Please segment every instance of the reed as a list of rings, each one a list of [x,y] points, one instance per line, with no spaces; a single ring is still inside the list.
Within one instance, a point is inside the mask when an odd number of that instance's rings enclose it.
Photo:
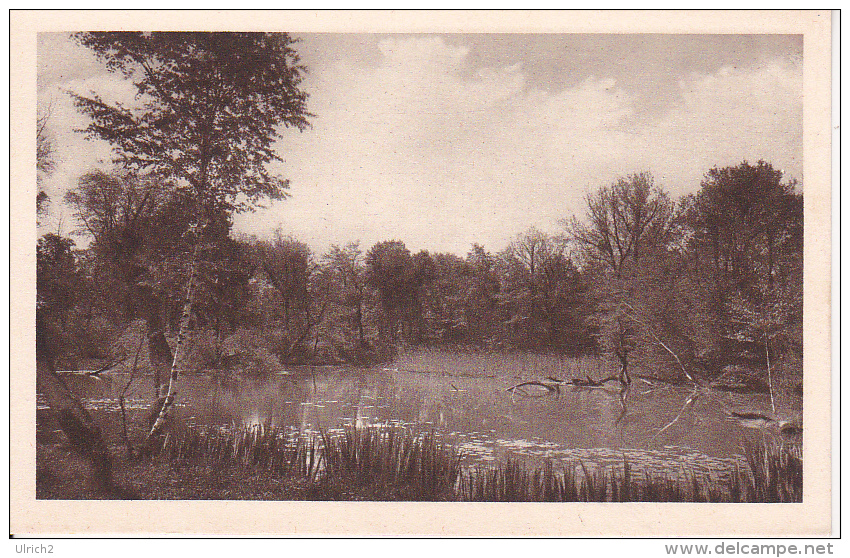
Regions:
[[[340,498],[413,501],[574,502],[802,502],[802,458],[799,446],[766,442],[744,446],[746,469],[736,468],[721,477],[699,476],[686,472],[675,476],[653,475],[637,470],[624,458],[622,465],[596,466],[581,461],[569,462],[557,470],[549,459],[540,466],[531,466],[514,457],[486,466],[461,467],[461,452],[432,432],[416,432],[400,426],[348,427],[341,431],[294,435],[282,429],[260,424],[225,430],[194,431],[188,428],[167,432],[159,458],[169,461],[211,462],[221,467],[246,467],[276,477],[293,478]]]
[[[744,454],[752,476],[742,475],[741,482],[747,492],[751,494],[752,501],[765,502],[802,502],[803,482],[803,473],[802,450],[799,445],[769,441],[764,441],[760,443],[747,443],[744,447]]]
[[[561,378],[570,378],[601,377],[608,372],[605,362],[598,357],[586,356],[573,358],[558,354],[477,350],[472,348],[460,347],[453,351],[423,347],[412,347],[401,351],[393,362],[399,370],[448,376],[465,377],[488,377],[543,378],[550,376]]]
[[[167,432],[159,457],[172,461],[198,461],[211,462],[225,466],[242,466],[266,470],[276,475],[287,476],[297,475],[311,481],[318,480],[321,469],[321,449],[314,436],[299,435],[294,438],[282,429],[260,424],[233,429],[196,431],[188,428]]]
[[[749,472],[737,467],[722,479],[685,473],[675,476],[636,474],[626,459],[621,467],[591,467],[580,461],[566,464],[562,471],[555,471],[551,462],[547,461],[540,467],[529,469],[519,461],[511,459],[486,467],[471,468],[462,474],[458,487],[458,499],[466,501],[543,502],[687,502],[724,503],[771,502],[802,502],[802,463],[798,448],[772,444],[750,445],[746,450]]]
[[[443,500],[453,497],[453,489],[460,472],[461,454],[452,446],[438,440],[433,432],[417,433],[402,427],[358,428],[350,425],[342,433],[334,435],[322,431],[324,455],[328,477],[353,484],[358,487],[371,487],[373,492],[386,498],[410,500]]]
[[[282,429],[259,424],[224,430],[197,431],[186,428],[167,432],[159,455],[161,459],[174,462],[211,462],[220,466],[238,466],[260,470],[277,477],[296,477],[318,486],[334,485],[341,493],[348,487],[377,499],[419,500],[441,500],[454,498],[453,488],[460,472],[461,455],[454,447],[438,440],[434,433],[415,433],[402,427],[346,428],[342,432],[293,435]]]

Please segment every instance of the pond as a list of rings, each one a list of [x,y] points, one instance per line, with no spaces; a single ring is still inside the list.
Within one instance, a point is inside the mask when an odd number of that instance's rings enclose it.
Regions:
[[[196,374],[182,376],[175,413],[189,425],[202,428],[262,423],[302,432],[339,429],[347,425],[401,424],[416,429],[432,429],[461,448],[467,464],[485,463],[511,455],[539,461],[545,458],[567,461],[578,458],[595,464],[622,464],[624,458],[650,472],[656,470],[669,474],[683,468],[691,471],[727,469],[740,460],[743,441],[774,435],[750,429],[728,419],[730,411],[770,413],[770,397],[765,394],[738,394],[708,390],[693,399],[691,388],[635,380],[627,393],[621,394],[616,382],[603,389],[562,386],[559,393],[532,387],[514,394],[506,390],[518,381],[508,373],[491,377],[468,377],[418,373],[390,367],[359,368],[339,366],[335,367],[295,367],[266,381],[240,380],[224,387],[210,375]],[[66,374],[68,385],[92,412],[113,443],[119,439],[121,423],[117,399],[129,379],[127,374],[109,373],[100,378]],[[152,378],[138,376],[127,391],[126,405],[136,435],[142,435],[147,409],[153,397]],[[46,408],[39,397],[39,436],[44,440],[60,436],[41,415]]]

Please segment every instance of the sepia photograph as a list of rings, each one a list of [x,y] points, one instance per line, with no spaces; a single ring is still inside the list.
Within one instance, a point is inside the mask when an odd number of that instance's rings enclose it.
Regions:
[[[516,534],[635,536],[740,532],[756,503],[771,534],[829,534],[831,509],[829,12],[810,12],[369,13],[184,13],[176,21],[161,13],[26,12],[13,13],[12,28],[32,50],[17,87],[29,96],[15,164],[23,170],[11,193],[20,208],[21,301],[13,301],[13,396],[11,452],[23,460],[9,471],[30,511],[12,518],[12,532],[71,532],[83,523],[99,532],[407,533]],[[197,510],[214,518],[204,521],[78,517],[91,504],[103,510]],[[219,523],[215,506],[238,501],[238,510],[306,510],[286,523]],[[591,502],[596,517],[645,516],[586,527],[575,518],[546,524]],[[376,521],[366,527],[333,525],[362,511],[374,508]],[[327,501],[348,510],[323,523]],[[696,504],[684,515],[662,504]],[[531,510],[511,525],[509,509]]]

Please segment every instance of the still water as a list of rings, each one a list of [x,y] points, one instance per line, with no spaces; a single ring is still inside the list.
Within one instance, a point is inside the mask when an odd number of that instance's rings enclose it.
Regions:
[[[245,380],[224,387],[207,374],[184,375],[181,379],[175,413],[188,424],[203,429],[262,423],[305,433],[338,429],[348,425],[366,426],[387,424],[432,430],[459,446],[468,464],[485,463],[511,455],[530,460],[550,459],[568,461],[577,458],[599,464],[622,464],[624,458],[648,471],[657,470],[667,473],[686,468],[693,471],[727,468],[739,460],[743,442],[772,435],[748,429],[728,419],[729,411],[770,413],[770,397],[762,394],[736,394],[707,390],[693,398],[691,388],[635,381],[624,395],[614,383],[605,389],[563,386],[559,394],[531,386],[523,393],[511,393],[506,390],[517,382],[514,377],[457,377],[416,373],[393,368],[295,367],[263,383]],[[99,378],[71,375],[65,379],[113,440],[118,440],[121,424],[118,399],[129,378],[124,374],[112,373]],[[146,420],[144,416],[154,394],[151,377],[137,377],[126,391],[126,408],[139,435]],[[58,436],[44,420],[39,420],[39,434],[43,439]],[[39,397],[39,409],[46,409]]]

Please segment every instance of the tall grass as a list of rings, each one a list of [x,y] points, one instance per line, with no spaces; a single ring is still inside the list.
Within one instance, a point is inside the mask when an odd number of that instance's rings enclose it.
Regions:
[[[582,462],[568,463],[562,472],[554,472],[550,461],[542,467],[530,471],[522,466],[520,462],[510,460],[485,469],[473,469],[463,476],[459,489],[459,499],[473,501],[647,502],[802,502],[802,466],[801,451],[797,445],[767,443],[746,445],[745,452],[748,469],[736,468],[723,477],[697,476],[689,473],[679,476],[663,476],[634,473],[630,464],[624,460],[623,467],[599,467],[590,469]]]
[[[746,479],[745,489],[752,495],[753,501],[764,502],[802,502],[803,472],[802,452],[800,446],[792,444],[769,442],[758,443],[749,443],[744,446],[744,454],[751,472],[752,476]]]
[[[314,436],[300,435],[293,437],[283,429],[258,424],[239,428],[224,430],[197,431],[187,428],[169,431],[164,439],[160,457],[172,461],[209,461],[226,466],[242,466],[263,469],[280,476],[299,476],[311,481],[317,481],[322,470],[321,455],[321,447]]]
[[[273,475],[300,479],[319,488],[333,486],[335,493],[373,500],[445,500],[507,502],[802,502],[802,461],[800,447],[769,442],[745,446],[746,469],[738,468],[716,477],[686,473],[672,476],[658,476],[635,470],[625,459],[621,466],[597,466],[580,461],[568,462],[558,471],[550,460],[534,468],[513,457],[489,466],[461,467],[461,453],[452,445],[440,440],[433,432],[415,432],[403,427],[349,427],[340,432],[322,432],[320,436],[292,435],[281,429],[254,425],[226,431],[195,431],[187,429],[166,434],[160,456],[167,460],[211,461],[220,465],[249,467]]]
[[[580,496],[573,477],[566,473],[560,474],[555,472],[551,462],[547,461],[542,468],[530,470],[522,462],[515,459],[509,459],[492,467],[474,468],[470,469],[461,476],[457,489],[459,499],[465,501],[510,502],[539,502],[578,501]]]
[[[542,354],[523,352],[504,352],[482,351],[466,348],[459,348],[455,351],[418,347],[405,349],[397,355],[394,364],[399,370],[448,376],[534,378],[551,376],[561,378],[570,378],[601,377],[608,374],[605,361],[597,357],[586,356],[573,358],[557,354]]]
[[[436,500],[451,499],[453,488],[460,472],[461,455],[454,447],[439,441],[433,433],[414,433],[402,427],[358,428],[352,426],[346,428],[342,434],[335,436],[322,432],[324,456],[329,477],[353,483],[358,487],[369,486],[386,498],[409,500]]]
[[[724,503],[773,502],[802,502],[802,477],[797,475],[796,464],[788,466],[787,454],[769,453],[777,468],[770,472],[774,479],[799,478],[800,482],[796,489],[792,489],[782,482],[771,481],[771,477],[758,473],[754,474],[736,469],[724,479],[690,475],[679,476],[635,475],[627,461],[621,467],[599,467],[590,469],[582,462],[567,464],[563,471],[554,471],[550,461],[535,469],[528,469],[517,460],[509,460],[490,467],[471,469],[462,475],[458,488],[458,499],[465,501],[534,502],[701,502]],[[782,469],[779,463],[785,463],[790,469]]]
[[[460,472],[461,455],[454,446],[440,442],[433,433],[416,433],[402,427],[359,428],[349,427],[340,432],[321,432],[319,436],[308,434],[293,435],[283,429],[257,424],[226,430],[197,431],[187,428],[175,429],[165,436],[159,457],[168,461],[211,462],[221,466],[237,466],[258,469],[279,477],[296,477],[317,485],[346,485],[377,499],[420,500],[435,500],[454,499],[453,488]]]

